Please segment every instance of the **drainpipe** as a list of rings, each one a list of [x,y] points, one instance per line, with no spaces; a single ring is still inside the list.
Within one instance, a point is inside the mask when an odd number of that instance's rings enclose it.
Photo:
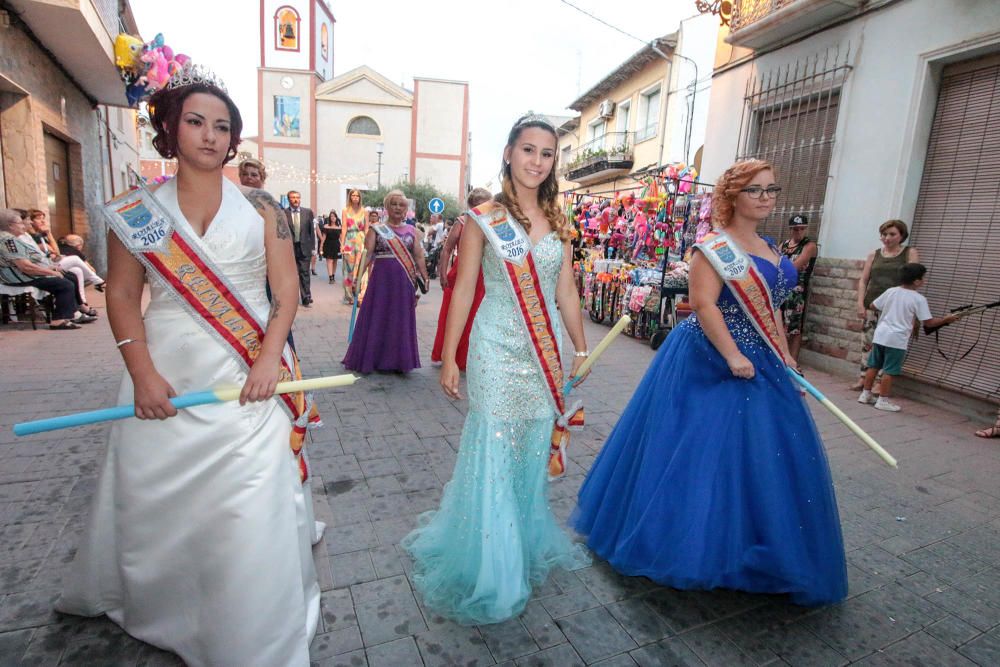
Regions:
[[[109,176],[109,181],[111,196],[112,200],[116,196],[114,180],[114,175],[112,155],[110,122],[109,115],[109,106],[97,106],[97,115],[100,124],[103,118],[104,131],[106,142],[106,153]]]
[[[658,166],[662,166],[663,160],[663,151],[665,143],[665,137],[668,103],[670,92],[670,76],[672,72],[672,59],[657,47],[655,40],[649,44],[651,50],[668,62],[668,71],[666,79],[666,85],[667,93],[664,97],[664,116],[661,131],[661,136],[658,157]],[[690,134],[690,129],[693,119],[694,106],[698,79],[698,64],[693,60],[674,51],[673,55],[692,64],[695,71],[694,80],[690,87],[692,91],[692,100],[685,126],[684,140],[685,162],[688,158]]]

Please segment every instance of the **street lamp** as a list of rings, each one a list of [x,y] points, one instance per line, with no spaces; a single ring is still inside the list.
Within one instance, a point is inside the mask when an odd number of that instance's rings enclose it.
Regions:
[[[382,155],[384,151],[384,143],[379,141],[376,145],[376,151],[378,158],[377,166],[378,168],[377,185],[377,189],[380,189],[381,185],[381,177],[382,159]]]

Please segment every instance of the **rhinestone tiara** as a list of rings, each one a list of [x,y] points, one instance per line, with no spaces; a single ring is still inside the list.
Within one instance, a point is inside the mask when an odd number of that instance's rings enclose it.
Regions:
[[[528,124],[539,123],[546,125],[554,130],[555,128],[551,120],[545,115],[536,113],[532,111],[528,111],[515,121],[515,127],[520,127]]]
[[[210,69],[203,66],[194,64],[189,60],[183,67],[173,74],[165,87],[167,89],[172,89],[188,85],[197,84],[208,84],[220,89],[228,95],[228,91],[223,80]]]

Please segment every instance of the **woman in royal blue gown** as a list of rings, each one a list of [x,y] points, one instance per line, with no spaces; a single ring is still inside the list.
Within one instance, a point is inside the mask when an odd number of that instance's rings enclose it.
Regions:
[[[825,452],[805,402],[777,355],[767,346],[707,258],[695,251],[690,270],[691,303],[696,314],[677,327],[663,344],[583,483],[572,522],[593,550],[623,574],[645,576],[667,586],[682,589],[728,588],[757,593],[788,593],[795,604],[816,605],[840,601],[847,593],[846,567],[837,506]],[[756,226],[772,212],[779,189],[769,163],[752,160],[735,164],[723,174],[713,193],[713,222],[749,255],[768,285],[776,308],[796,284],[796,270],[771,243],[757,235]],[[787,359],[787,344],[782,330],[779,344]]]

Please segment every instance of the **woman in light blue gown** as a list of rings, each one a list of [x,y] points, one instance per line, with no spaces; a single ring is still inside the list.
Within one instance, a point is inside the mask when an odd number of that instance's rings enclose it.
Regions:
[[[467,369],[469,408],[452,480],[447,484],[439,510],[422,515],[419,526],[402,543],[414,559],[413,582],[428,607],[465,625],[501,622],[521,612],[530,597],[532,586],[542,583],[553,566],[575,569],[589,563],[585,551],[562,531],[547,505],[547,470],[555,411],[502,261],[477,223],[467,225],[460,242],[458,275],[447,320],[440,382],[447,396],[461,400],[456,350],[470,309],[481,265],[485,281],[485,296],[474,321]],[[509,133],[502,169],[503,192],[496,199],[528,234],[542,292],[557,340],[561,341],[557,304],[576,352],[571,369],[573,376],[587,355],[578,295],[573,281],[570,240],[574,232],[556,202],[556,131],[546,119],[532,115],[520,118]]]

